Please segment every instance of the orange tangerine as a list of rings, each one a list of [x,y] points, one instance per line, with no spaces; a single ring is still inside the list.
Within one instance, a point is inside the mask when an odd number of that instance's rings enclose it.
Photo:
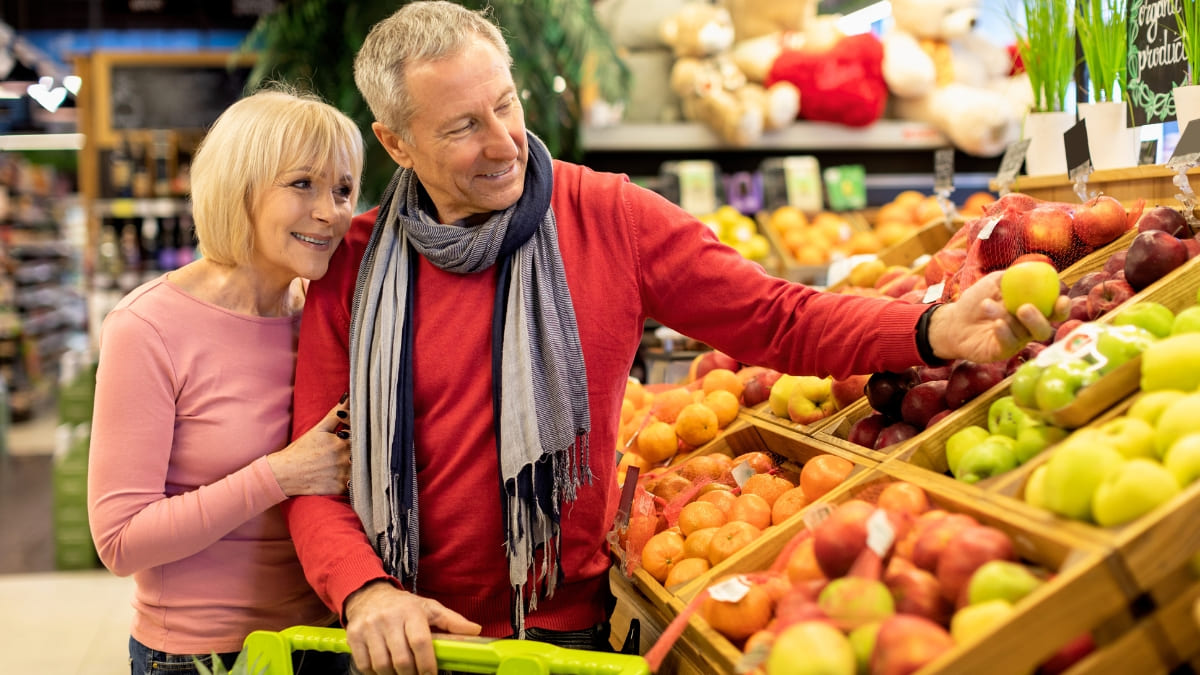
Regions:
[[[729,369],[721,368],[711,370],[702,377],[702,388],[705,394],[720,390],[728,391],[736,397],[741,395],[745,386],[744,382],[739,378],[735,372]]]
[[[697,447],[714,439],[719,431],[718,419],[715,412],[701,403],[689,403],[680,411],[675,422],[675,431],[679,439],[690,446]]]
[[[669,588],[685,583],[705,573],[710,569],[710,565],[706,559],[697,557],[689,557],[679,561],[672,567],[665,580],[664,585]]]
[[[703,404],[712,410],[717,415],[718,427],[722,429],[736,419],[740,408],[739,398],[727,390],[716,390],[706,394]]]
[[[726,513],[718,506],[712,503],[704,501],[694,501],[687,504],[681,509],[678,520],[678,524],[681,532],[685,537],[698,530],[702,529],[719,527],[727,521]]]
[[[691,392],[681,386],[660,392],[655,396],[651,406],[651,411],[655,418],[669,424],[673,424],[681,411],[685,406],[694,402]]]
[[[635,442],[637,453],[653,465],[664,461],[674,456],[678,449],[678,440],[674,426],[668,423],[660,421],[655,421],[650,423],[639,432]]]

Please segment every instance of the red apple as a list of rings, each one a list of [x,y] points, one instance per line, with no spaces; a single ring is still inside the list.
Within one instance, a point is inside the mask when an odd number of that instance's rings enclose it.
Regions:
[[[1029,252],[1021,255],[1014,259],[1011,264],[1015,265],[1019,263],[1032,261],[1043,262],[1049,264],[1054,265],[1054,260],[1049,256],[1044,253],[1036,252]]]
[[[1200,254],[1200,241],[1194,237],[1190,237],[1182,240],[1187,250],[1189,260]]]
[[[1074,234],[1093,250],[1116,239],[1129,228],[1128,214],[1122,203],[1110,196],[1100,195],[1077,207],[1074,214]]]
[[[1084,322],[1083,320],[1071,318],[1065,321],[1057,327],[1053,339],[1055,343],[1059,341],[1073,330]]]
[[[1168,206],[1154,206],[1145,210],[1137,222],[1137,228],[1140,233],[1151,230],[1160,230],[1179,238],[1190,238],[1192,233],[1185,217],[1181,211]]]
[[[965,603],[965,591],[971,576],[978,567],[991,560],[1016,560],[1012,542],[1008,534],[994,527],[983,525],[977,525],[961,529],[948,540],[943,552],[939,557],[935,573],[942,587],[943,597],[959,606]]]
[[[1126,280],[1133,289],[1140,291],[1186,262],[1188,258],[1187,248],[1182,241],[1171,235],[1159,230],[1150,230],[1136,235],[1128,250],[1124,268]]]
[[[942,366],[932,366],[924,365],[916,367],[917,382],[921,383],[939,380],[947,380],[957,362],[953,362]]]
[[[741,397],[741,404],[747,407],[752,407],[768,400],[770,392],[770,388],[763,385],[762,380],[756,377],[749,380],[744,385]]]
[[[1084,633],[1066,644],[1040,665],[1037,671],[1038,675],[1059,675],[1066,672],[1075,664],[1094,651],[1095,643],[1090,633]]]
[[[952,275],[960,269],[967,254],[966,248],[955,248],[949,249],[943,248],[932,255],[925,266],[924,275],[927,285],[932,285],[944,281],[947,277]]]
[[[986,216],[991,216],[1006,210],[1013,210],[1019,212],[1029,211],[1038,206],[1041,202],[1037,199],[1029,195],[1021,193],[1014,192],[1005,195],[985,207],[984,212]]]
[[[882,429],[890,424],[888,420],[883,414],[875,412],[854,422],[850,428],[847,437],[848,441],[867,448],[874,448],[877,440]]]
[[[955,411],[947,408],[936,414],[931,417],[926,424],[926,428],[933,427],[943,419]]]
[[[1125,261],[1129,250],[1126,248],[1115,252],[1109,257],[1101,271],[1110,278],[1118,272],[1124,272]]]
[[[1038,206],[1026,214],[1024,233],[1024,246],[1027,251],[1035,251],[1058,257],[1066,256],[1073,242],[1072,219],[1070,214],[1063,210],[1049,206]]]
[[[921,616],[942,625],[947,624],[951,615],[953,607],[942,595],[940,583],[933,574],[917,567],[910,561],[898,556],[893,556],[889,562],[884,575],[884,582],[891,591],[895,600],[896,612]]]
[[[898,298],[911,291],[916,290],[918,285],[924,283],[924,277],[914,272],[909,272],[904,275],[892,280],[878,288],[883,295],[894,298]]]
[[[1091,316],[1088,301],[1088,295],[1082,295],[1070,298],[1068,319],[1077,319],[1081,321],[1088,321],[1098,318]]]
[[[1034,359],[1037,355],[1048,346],[1040,342],[1029,342],[1015,355],[1006,362],[1004,368],[1005,377],[1011,376],[1021,364]]]
[[[695,357],[691,363],[689,381],[697,381],[701,379],[710,371],[716,369],[724,369],[736,372],[739,368],[738,362],[731,357],[721,352],[713,350],[705,352]]]
[[[977,525],[977,521],[969,515],[958,513],[949,513],[942,518],[935,520],[921,530],[914,544],[912,556],[912,560],[915,565],[930,572],[936,571],[939,560],[950,539],[961,530]]]
[[[944,653],[954,648],[955,642],[943,627],[923,617],[905,614],[896,614],[886,619],[880,624],[870,662],[870,674],[875,675],[911,675]]]
[[[871,407],[876,411],[895,419],[900,417],[900,405],[907,390],[918,383],[915,369],[909,369],[901,372],[893,372],[883,371],[873,374],[869,377],[865,388],[868,401]]]
[[[986,238],[977,239],[975,245],[979,262],[983,270],[991,271],[1008,267],[1015,258],[1026,252],[1024,246],[1024,225],[1019,221],[1020,215],[1006,212],[1000,216]]]
[[[828,579],[844,576],[848,572],[866,545],[867,529],[866,521],[875,510],[875,506],[863,500],[850,500],[840,505],[823,521],[813,529],[813,552],[819,567]]]
[[[905,266],[901,265],[891,265],[884,270],[877,279],[874,285],[874,289],[881,290],[887,285],[899,279],[901,279],[912,274],[912,270]]]
[[[1096,286],[1089,292],[1087,301],[1088,315],[1094,320],[1124,302],[1135,294],[1134,288],[1127,281],[1109,280]]]
[[[870,377],[867,373],[834,380],[831,386],[832,393],[837,409],[841,409],[856,401],[864,396],[866,384]]]

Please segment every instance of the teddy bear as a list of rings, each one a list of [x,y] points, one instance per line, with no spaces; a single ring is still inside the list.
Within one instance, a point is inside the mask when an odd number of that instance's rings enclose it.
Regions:
[[[751,81],[769,87],[785,82],[796,86],[804,103],[798,114],[802,119],[858,127],[870,125],[883,115],[888,99],[887,87],[881,73],[882,47],[875,36],[868,34],[848,36],[837,26],[841,16],[836,14],[818,14],[818,0],[722,0],[731,13],[736,31],[733,59]]]
[[[671,87],[679,97],[684,118],[705,124],[730,146],[744,147],[758,141],[763,133],[780,129],[794,122],[801,105],[800,94],[796,87],[786,82],[767,87],[749,80],[731,57],[735,33],[732,17],[725,7],[699,2],[690,2],[659,24],[662,41],[672,48],[675,58],[670,77]]]
[[[974,30],[981,0],[891,0],[894,25],[883,33],[883,74],[892,97],[894,117],[928,123],[943,133],[956,148],[968,154],[981,157],[997,156],[1020,137],[1020,124],[1033,99],[1027,76],[1015,71],[1011,50],[991,42]]]

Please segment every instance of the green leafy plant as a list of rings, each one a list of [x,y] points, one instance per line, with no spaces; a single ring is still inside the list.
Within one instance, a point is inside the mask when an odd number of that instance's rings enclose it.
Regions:
[[[627,102],[632,77],[606,31],[601,27],[588,0],[461,0],[460,4],[478,10],[489,6],[508,41],[514,62],[514,78],[522,95],[528,127],[546,143],[553,156],[577,160],[583,152],[578,142],[587,87],[594,86],[600,98],[613,103]],[[281,80],[311,89],[354,119],[364,134],[366,150],[361,203],[374,204],[396,168],[369,130],[373,119],[353,81],[353,59],[370,28],[405,3],[364,0],[290,0],[259,19],[239,49],[257,55],[247,87],[253,88],[269,80]]]
[[[1075,64],[1075,32],[1071,10],[1066,0],[1022,0],[1024,15],[1023,22],[1013,18],[1017,49],[1029,78],[1034,97],[1032,110],[1036,112],[1061,112],[1065,110],[1067,95],[1073,76]]]
[[[1092,102],[1113,102],[1122,100],[1126,86],[1127,24],[1127,9],[1125,0],[1076,0],[1076,28],[1088,71]]]
[[[1188,64],[1188,76],[1187,83],[1193,85],[1200,85],[1200,9],[1195,2],[1185,0],[1177,4],[1183,9],[1175,14],[1185,56]]]

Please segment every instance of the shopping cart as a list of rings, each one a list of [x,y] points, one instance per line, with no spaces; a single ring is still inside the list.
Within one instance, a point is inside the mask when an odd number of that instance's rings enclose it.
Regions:
[[[537,641],[440,635],[432,641],[440,669],[469,673],[495,673],[500,675],[650,675],[649,667],[641,656],[562,648]],[[306,626],[295,626],[278,632],[256,631],[245,638],[243,654],[252,671],[266,675],[293,675],[291,652],[298,650],[350,653],[343,629]]]

